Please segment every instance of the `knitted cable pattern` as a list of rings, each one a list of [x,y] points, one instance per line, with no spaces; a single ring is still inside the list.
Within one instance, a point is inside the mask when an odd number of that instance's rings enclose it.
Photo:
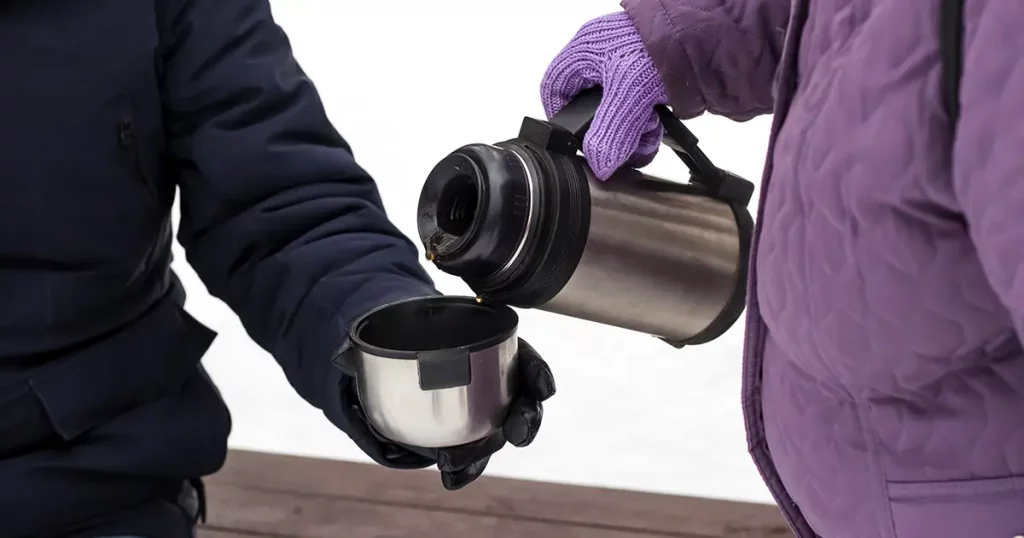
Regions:
[[[583,25],[551,63],[542,81],[541,96],[549,119],[582,90],[596,86],[603,87],[603,98],[592,125],[585,138],[583,152],[596,176],[604,181],[623,165],[639,167],[649,164],[658,150],[663,133],[654,109],[655,105],[668,103],[665,88],[652,60],[644,48],[641,38],[624,11],[596,18]]]

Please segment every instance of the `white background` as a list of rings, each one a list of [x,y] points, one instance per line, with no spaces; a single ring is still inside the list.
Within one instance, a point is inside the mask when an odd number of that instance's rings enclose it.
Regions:
[[[445,0],[280,0],[273,2],[276,17],[291,37],[297,58],[318,87],[332,121],[353,146],[357,160],[377,178],[389,215],[405,233],[415,238],[415,207],[421,183],[434,164],[453,149],[470,142],[495,142],[515,136],[523,116],[543,117],[537,87],[549,61],[587,19],[619,9],[614,0]],[[525,449],[507,448],[492,459],[488,474],[530,479],[763,502],[772,500],[747,455],[740,404],[741,323],[714,343],[678,351],[647,336],[539,312],[521,311],[521,333],[547,358],[555,372],[559,393],[546,407],[544,427],[533,445]],[[205,361],[235,415],[232,447],[347,460],[370,461],[316,411],[294,394],[274,360],[249,340],[234,316],[221,302],[211,299],[178,250],[175,267],[189,291],[188,310],[220,334]],[[767,141],[768,118],[737,124],[715,116],[688,122],[713,160],[745,177],[758,181]],[[685,179],[684,166],[665,152],[647,171],[668,178]],[[442,292],[466,294],[469,290],[459,281],[430,268]]]

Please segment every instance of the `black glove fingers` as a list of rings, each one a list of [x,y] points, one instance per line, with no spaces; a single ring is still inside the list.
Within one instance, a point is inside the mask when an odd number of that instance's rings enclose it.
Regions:
[[[523,447],[532,443],[538,432],[543,418],[543,402],[556,393],[555,383],[549,366],[531,345],[519,339],[518,378],[519,393],[510,406],[508,414],[502,428],[485,439],[457,447],[438,449],[406,446],[383,438],[370,427],[355,395],[354,382],[347,378],[339,388],[347,394],[349,404],[342,411],[350,428],[349,434],[364,451],[379,453],[375,460],[386,465],[404,468],[421,467],[435,460],[441,473],[443,487],[447,490],[458,490],[473,482],[483,474],[491,456],[503,447],[506,441],[518,447]]]
[[[482,475],[489,461],[489,456],[474,462],[462,470],[452,472],[444,471],[441,472],[441,478],[443,487],[447,490],[452,491],[458,490],[473,482]]]
[[[517,447],[525,447],[532,443],[538,432],[543,418],[543,404],[531,398],[521,397],[514,401],[510,408],[509,412],[502,429],[505,438],[508,442]]]
[[[519,359],[518,357],[520,385],[523,392],[522,396],[529,397],[539,402],[543,402],[553,396],[556,392],[556,388],[554,378],[549,366],[529,343],[519,338]]]
[[[505,445],[505,439],[501,430],[479,441],[455,447],[437,449],[437,464],[440,471],[452,473],[465,470],[475,465],[478,461],[486,460]]]

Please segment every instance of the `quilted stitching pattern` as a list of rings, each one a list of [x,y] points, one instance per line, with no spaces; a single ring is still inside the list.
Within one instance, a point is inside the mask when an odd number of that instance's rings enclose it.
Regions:
[[[773,105],[772,84],[786,26],[787,10],[773,9],[772,1],[698,0],[623,0],[622,5],[643,37],[648,51],[659,70],[677,115],[690,118],[706,111],[729,117],[740,121],[771,112]],[[767,34],[769,40],[759,39]]]
[[[788,0],[625,0],[624,5],[640,31],[677,107],[701,108],[739,118],[763,111],[770,91],[767,72],[778,72],[777,125],[762,193],[749,320],[745,403],[752,453],[801,537],[1008,538],[1024,533],[1024,357],[1019,336],[1024,330],[1024,122],[1024,4],[1015,0],[968,0],[962,118],[955,143],[940,106],[937,3],[887,0],[797,0],[792,11]],[[785,49],[777,28],[793,12],[799,14]]]

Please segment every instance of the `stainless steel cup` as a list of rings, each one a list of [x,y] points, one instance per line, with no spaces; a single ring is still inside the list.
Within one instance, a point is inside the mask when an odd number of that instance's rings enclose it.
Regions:
[[[354,366],[358,396],[371,426],[384,436],[400,443],[427,448],[453,447],[481,439],[500,428],[516,391],[518,344],[518,315],[505,305],[481,304],[471,297],[426,297],[385,305],[361,317],[352,325],[350,337],[354,350]]]

